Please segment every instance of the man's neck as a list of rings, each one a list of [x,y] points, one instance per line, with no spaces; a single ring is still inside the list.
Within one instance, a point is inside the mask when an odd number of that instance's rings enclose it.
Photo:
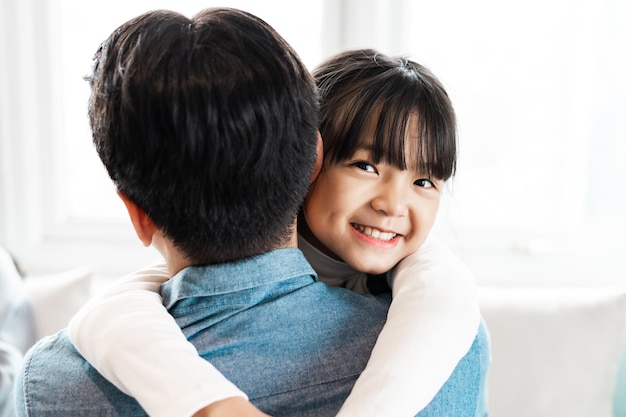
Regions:
[[[194,266],[194,263],[178,250],[169,239],[164,238],[162,234],[158,234],[153,238],[152,245],[163,255],[170,277],[172,277],[182,270],[190,266]],[[297,224],[295,219],[290,231],[290,239],[284,244],[272,249],[297,248],[298,244]]]
[[[177,249],[170,240],[166,238],[160,233],[153,236],[152,245],[160,252],[164,259],[168,270],[169,276],[172,277],[185,268],[192,265],[192,262]]]

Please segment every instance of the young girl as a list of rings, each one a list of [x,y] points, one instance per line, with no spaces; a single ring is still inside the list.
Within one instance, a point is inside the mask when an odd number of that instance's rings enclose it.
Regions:
[[[428,235],[435,220],[444,183],[454,174],[456,159],[456,137],[454,113],[447,94],[433,74],[420,65],[402,58],[390,58],[370,49],[342,52],[319,66],[313,73],[321,95],[320,130],[324,143],[324,167],[310,189],[299,219],[299,246],[323,282],[363,293],[378,292],[389,283],[393,296],[387,322],[373,350],[369,362],[337,416],[414,416],[433,399],[478,335],[480,319],[472,277],[460,261]],[[225,415],[265,416],[249,404],[238,408],[247,397],[207,362],[200,358],[162,305],[158,287],[170,277],[163,265],[140,271],[121,280],[86,305],[69,324],[69,335],[76,347],[93,366],[120,389],[134,397],[151,416],[188,416],[208,405],[220,404]],[[202,410],[195,415],[210,415],[211,407]]]

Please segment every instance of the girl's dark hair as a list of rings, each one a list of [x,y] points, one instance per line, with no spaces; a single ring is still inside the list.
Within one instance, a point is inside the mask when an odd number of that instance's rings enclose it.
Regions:
[[[298,209],[307,191],[316,151],[318,120],[318,99],[312,78],[291,47],[264,21],[243,11],[225,8],[206,9],[191,19],[175,12],[160,10],[144,14],[122,25],[103,44],[95,56],[93,74],[89,79],[92,89],[89,112],[94,144],[116,187],[144,211],[156,225],[191,262],[197,264],[224,262],[269,251],[287,242]]]
[[[325,61],[313,71],[320,98],[320,130],[324,144],[324,164],[334,164],[350,158],[359,146],[372,145],[363,143],[367,134],[374,134],[373,152],[374,164],[383,161],[402,169],[413,168],[433,178],[446,181],[455,173],[457,149],[455,114],[448,95],[439,81],[428,69],[408,59],[389,57],[370,48],[343,52]],[[408,148],[411,155],[405,155]]]

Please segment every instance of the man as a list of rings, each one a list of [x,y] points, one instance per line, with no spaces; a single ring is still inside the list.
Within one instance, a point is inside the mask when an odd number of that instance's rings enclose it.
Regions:
[[[296,213],[322,161],[321,143],[317,131],[317,96],[311,77],[292,49],[266,23],[244,12],[230,9],[209,9],[190,19],[170,11],[149,12],[126,23],[113,33],[97,52],[91,81],[90,118],[96,148],[128,210],[137,235],[144,244],[153,244],[164,256],[171,278],[162,288],[163,302],[198,352],[243,391],[260,410],[273,416],[334,416],[366,364],[389,307],[389,297],[363,296],[321,284],[296,246]],[[146,415],[134,399],[121,393],[83,360],[70,343],[64,331],[38,344],[28,355],[18,383],[17,398],[19,415],[72,416]],[[454,387],[435,401],[435,409],[452,398]]]

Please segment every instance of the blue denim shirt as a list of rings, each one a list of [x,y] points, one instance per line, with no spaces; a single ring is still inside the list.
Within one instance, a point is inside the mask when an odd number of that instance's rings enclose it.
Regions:
[[[388,296],[359,295],[345,289],[329,287],[317,281],[315,273],[298,249],[283,249],[229,264],[186,268],[162,286],[162,294],[165,305],[200,353],[249,396],[250,400],[262,410],[273,416],[323,417],[335,415],[364,367],[385,320],[390,301]],[[18,382],[17,399],[18,416],[145,416],[136,401],[117,390],[92,368],[75,350],[64,331],[44,340],[29,352]],[[446,384],[420,416],[483,416],[484,398],[482,394],[485,381],[488,347],[487,335],[481,327],[474,344]]]

